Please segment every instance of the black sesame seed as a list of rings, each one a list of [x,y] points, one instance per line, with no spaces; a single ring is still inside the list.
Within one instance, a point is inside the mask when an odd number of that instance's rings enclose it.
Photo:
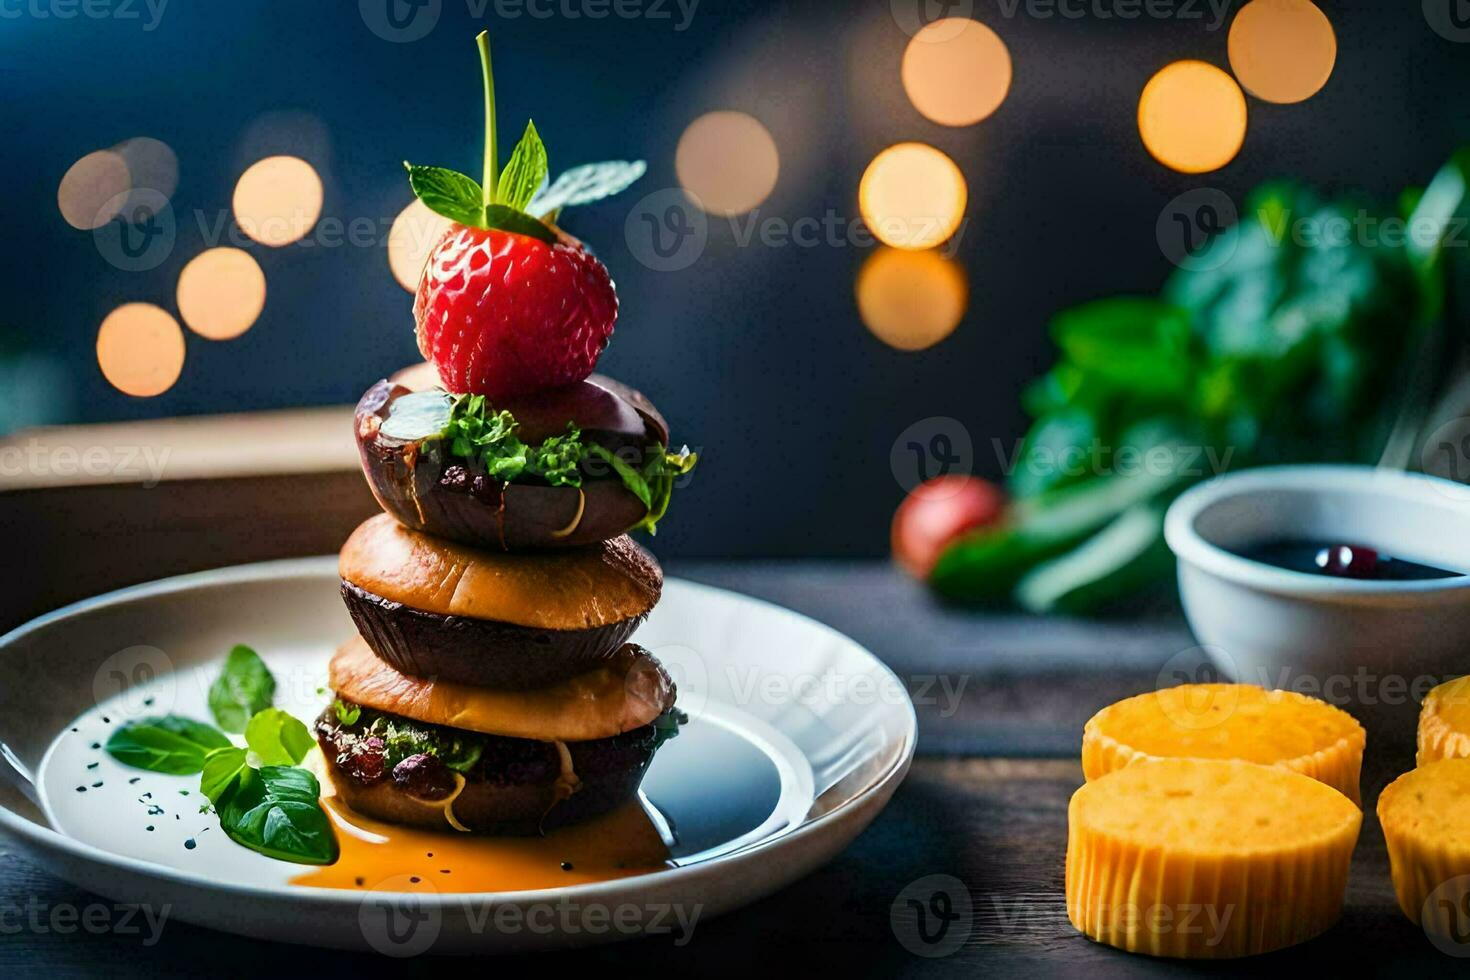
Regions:
[[[360,887],[365,885],[365,879],[362,877],[356,877],[355,880],[355,884]]]
[[[417,876],[410,876],[410,883],[418,883],[422,880]]]
[[[94,750],[100,749],[101,747],[100,743],[95,741],[90,744],[90,748]]]
[[[145,829],[149,832],[153,832],[156,828],[152,825],[148,825]]]
[[[129,785],[134,785],[141,781],[141,777],[133,777],[129,779]]]
[[[111,722],[109,717],[104,715],[100,720],[105,724],[110,724]]]
[[[575,868],[571,862],[564,861],[559,865],[563,871],[571,871]]]
[[[90,770],[98,768],[99,764],[98,762],[95,762],[87,764],[86,768]]]
[[[87,787],[83,785],[76,786],[76,792],[83,793],[87,791]]]
[[[184,843],[184,847],[189,850],[194,850],[197,846],[197,842],[192,838],[188,838]]]
[[[91,784],[93,788],[98,788],[103,786],[103,781],[98,781]]]

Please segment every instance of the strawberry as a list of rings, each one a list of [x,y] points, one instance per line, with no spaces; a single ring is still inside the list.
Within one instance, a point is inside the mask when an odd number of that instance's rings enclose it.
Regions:
[[[643,161],[613,161],[572,168],[547,187],[548,155],[533,123],[529,123],[502,172],[497,166],[494,88],[488,38],[484,31],[477,37],[485,85],[486,138],[483,183],[449,169],[406,164],[412,189],[427,207],[455,222],[429,255],[416,294],[414,309],[418,346],[453,393],[485,395],[493,401],[580,381],[592,372],[617,320],[617,297],[607,269],[580,242],[553,226],[563,208],[596,200],[624,190],[647,170]]]
[[[482,394],[494,402],[546,388],[578,382],[591,374],[614,328],[619,303],[608,270],[577,241],[564,233],[552,244],[511,232],[458,225],[452,228],[430,253],[416,295],[414,309],[419,349],[437,368],[442,381],[451,392]]]

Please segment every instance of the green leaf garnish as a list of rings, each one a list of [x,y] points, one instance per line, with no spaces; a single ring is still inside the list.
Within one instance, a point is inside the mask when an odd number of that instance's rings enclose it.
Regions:
[[[452,170],[439,167],[415,165],[405,161],[404,165],[408,173],[411,187],[415,195],[434,212],[466,226],[485,228],[485,203],[480,185],[470,177]]]
[[[356,724],[360,717],[362,709],[359,705],[345,702],[340,699],[334,699],[333,708],[336,717],[341,725],[350,726]]]
[[[228,732],[243,732],[249,719],[258,712],[271,706],[276,686],[273,676],[256,652],[247,646],[239,645],[230,650],[222,673],[211,686],[208,693],[208,704],[218,725]]]
[[[263,765],[294,765],[300,763],[315,743],[304,724],[280,708],[271,707],[259,712],[251,718],[245,729],[245,739],[250,750],[254,752]]]
[[[104,748],[110,756],[128,766],[166,774],[183,775],[201,772],[210,751],[230,746],[229,738],[214,727],[177,716],[146,717],[126,724],[112,733]]]
[[[453,170],[405,163],[415,195],[434,212],[468,227],[501,230],[555,244],[557,234],[541,219],[554,220],[565,206],[594,201],[622,191],[647,170],[644,161],[615,161],[581,166],[565,172],[550,189],[546,186],[549,170],[547,149],[530,121],[502,171],[498,168],[496,111],[493,71],[488,33],[482,32],[475,38],[480,55],[484,87],[485,141],[481,182]]]
[[[258,770],[248,767],[238,770],[234,778],[225,783],[215,804],[223,830],[235,842],[270,857],[301,864],[330,864],[338,858],[339,848],[329,821],[319,804],[320,786],[313,773],[299,767],[265,766]]]
[[[247,763],[247,754],[245,749],[231,745],[211,751],[205,761],[201,775],[200,792],[213,804],[217,804],[221,796],[250,768]]]
[[[535,128],[533,121],[528,121],[526,129],[499,178],[496,191],[496,202],[523,213],[531,201],[542,188],[548,176],[549,166],[547,151]]]
[[[643,176],[648,167],[643,160],[631,161],[609,161],[582,165],[563,172],[554,182],[531,201],[527,210],[534,215],[550,219],[553,214],[566,207],[589,203],[619,193]]]

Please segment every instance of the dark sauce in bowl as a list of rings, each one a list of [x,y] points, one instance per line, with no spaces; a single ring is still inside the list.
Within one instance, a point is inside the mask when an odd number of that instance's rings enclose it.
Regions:
[[[1352,544],[1305,539],[1274,539],[1230,550],[1237,556],[1287,570],[1328,577],[1377,581],[1420,581],[1462,577],[1465,573],[1452,571],[1402,558],[1388,556],[1374,549]]]

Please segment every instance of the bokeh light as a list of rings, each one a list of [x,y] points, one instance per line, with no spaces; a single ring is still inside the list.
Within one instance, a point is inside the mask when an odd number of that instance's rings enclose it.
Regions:
[[[748,114],[734,111],[716,111],[702,115],[689,125],[680,138],[676,152],[676,171],[681,186],[699,206],[712,214],[730,216],[745,213],[760,205],[774,189],[780,170],[779,153],[773,138],[763,124]]]
[[[141,222],[152,216],[152,211],[160,199],[166,201],[172,198],[178,183],[178,159],[172,148],[162,141],[149,137],[136,137],[117,144],[113,149],[125,162],[129,172],[132,193],[122,212],[132,221]]]
[[[238,248],[216,247],[205,251],[190,261],[179,274],[176,297],[180,315],[189,328],[198,335],[214,340],[231,340],[246,332],[257,320],[264,306],[266,295],[266,280],[260,266],[250,254]]]
[[[450,220],[432,211],[416,197],[393,221],[387,240],[387,256],[393,276],[402,287],[410,292],[416,292],[421,275],[429,253],[452,224]]]
[[[935,252],[881,248],[866,260],[858,275],[856,289],[857,304],[862,321],[880,341],[898,350],[917,351],[936,345],[953,332],[965,313],[968,301],[968,286],[965,274],[959,264]]]
[[[185,355],[184,334],[177,321],[165,310],[152,304],[134,302],[117,307],[103,320],[97,336],[96,351],[99,366],[106,380],[122,393],[138,397],[151,397],[164,393],[172,387],[181,374]]]
[[[1246,104],[1243,92],[1231,76],[1215,66],[1200,61],[1184,60],[1167,65],[1150,79],[1139,98],[1138,125],[1145,148],[1162,164],[1182,173],[1204,173],[1223,167],[1235,157],[1243,144],[1247,122]]]
[[[254,163],[241,176],[234,191],[233,206],[236,222],[247,236],[265,245],[279,247],[301,240],[319,220],[323,204],[323,184],[315,169],[303,159],[290,156],[272,156]]]
[[[949,18],[930,23],[916,33],[905,50],[901,73],[904,88],[916,109],[931,121],[948,126],[966,126],[980,121],[992,114],[1004,101],[1012,81],[1012,62],[1004,42],[987,25],[965,18]]]
[[[123,156],[112,150],[101,150],[87,154],[75,162],[64,174],[58,186],[57,199],[60,212],[68,224],[79,230],[91,230],[101,227],[118,215],[127,201],[127,195],[132,186],[129,168]]]
[[[942,243],[953,235],[962,221],[968,197],[967,187],[963,174],[948,156],[928,144],[910,142],[895,145],[879,153],[869,165],[860,181],[859,204],[864,221],[879,240],[894,247],[912,249],[927,249]]]
[[[1243,87],[1258,98],[1275,103],[1297,103],[1319,92],[1332,74],[1337,52],[1337,41],[1331,24],[1325,13],[1309,0],[1253,0],[1240,10],[1230,28],[1228,46],[1231,67]]]

